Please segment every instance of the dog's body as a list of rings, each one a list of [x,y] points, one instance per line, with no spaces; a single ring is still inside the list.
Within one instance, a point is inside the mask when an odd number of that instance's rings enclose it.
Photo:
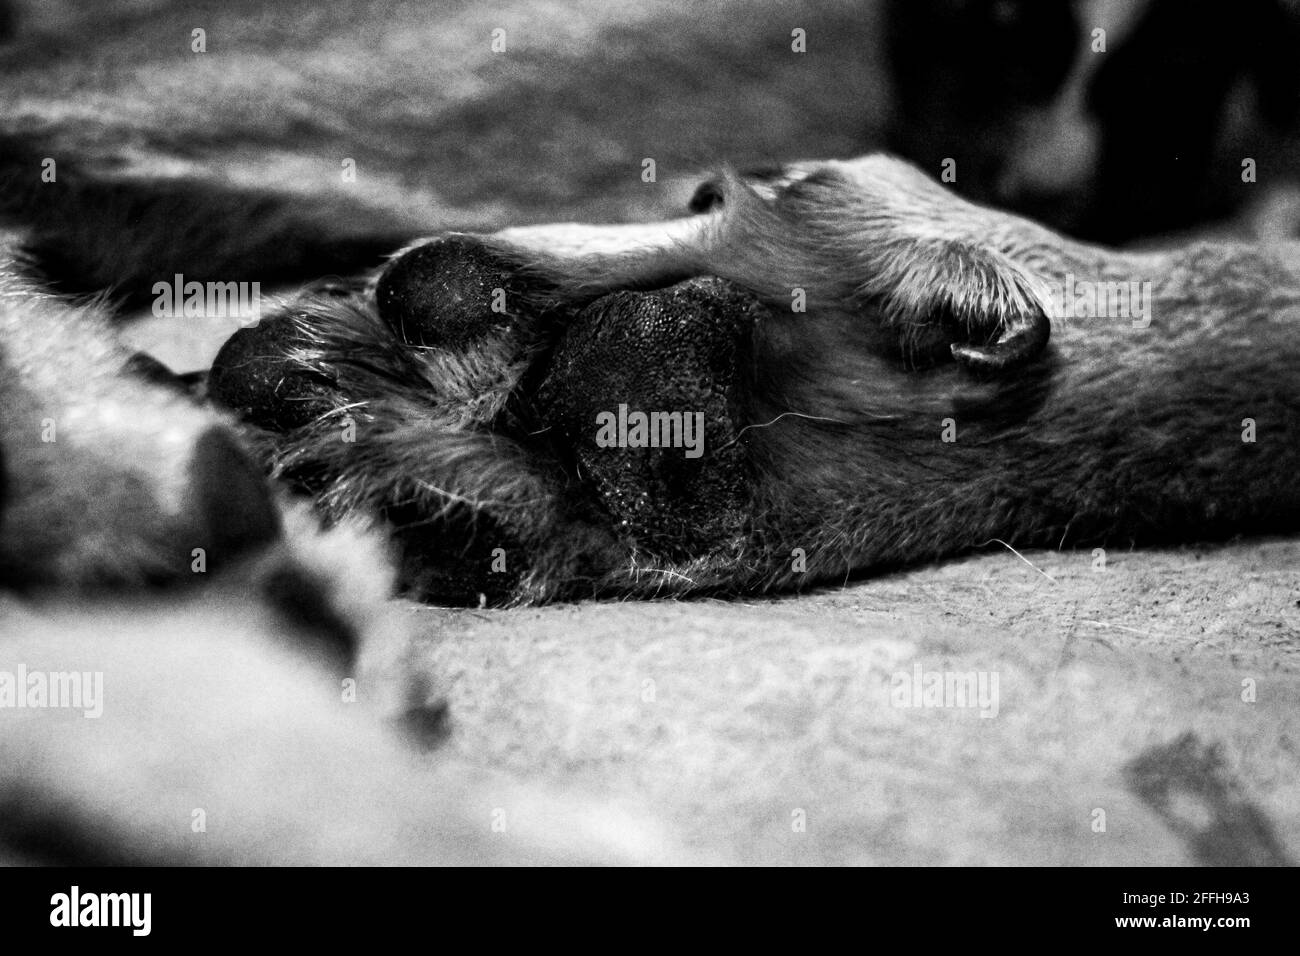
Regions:
[[[405,731],[439,723],[429,689],[391,675],[360,678],[362,708],[342,694],[356,651],[401,657],[378,535],[351,522],[323,535],[264,488],[245,454],[250,448],[333,519],[386,520],[397,541],[400,581],[424,597],[505,603],[586,595],[789,589],[947,555],[999,539],[1017,547],[1196,539],[1296,525],[1299,265],[1295,246],[1206,246],[1138,257],[1075,244],[1027,221],[965,204],[913,168],[884,159],[795,165],[761,179],[721,178],[685,220],[638,227],[534,227],[491,232],[509,220],[607,216],[653,220],[686,203],[698,167],[721,155],[743,167],[800,149],[851,156],[874,132],[836,128],[836,98],[818,98],[828,78],[845,102],[875,96],[870,64],[840,60],[816,80],[797,61],[770,75],[773,90],[818,108],[769,127],[763,103],[730,123],[698,123],[683,106],[642,135],[633,92],[565,127],[562,107],[531,108],[522,94],[540,76],[556,100],[628,69],[599,52],[584,60],[553,36],[491,82],[497,135],[534,151],[499,170],[462,142],[480,104],[447,98],[432,141],[402,140],[403,111],[386,111],[339,156],[358,154],[368,201],[335,181],[335,147],[322,112],[271,101],[253,117],[223,109],[246,92],[228,69],[198,79],[212,95],[201,123],[185,111],[187,82],[159,85],[158,110],[142,121],[110,104],[98,125],[49,107],[74,103],[78,84],[31,93],[45,119],[33,135],[21,107],[7,119],[4,211],[11,222],[0,293],[0,443],[5,479],[0,570],[15,593],[0,608],[6,658],[35,671],[104,671],[109,705],[104,722],[65,723],[51,710],[0,711],[0,838],[8,851],[34,860],[282,862],[659,859],[666,851],[653,829],[593,811],[581,797],[505,788],[453,763],[430,771],[378,719],[396,715]],[[139,305],[158,278],[299,279],[356,271],[415,236],[451,226],[476,230],[433,270],[418,245],[361,287],[343,283],[283,303],[293,334],[255,354],[270,377],[249,382],[242,361],[219,363],[209,390],[246,421],[192,401],[171,381],[149,381],[116,339],[108,302],[75,306],[46,292],[116,289],[118,300]],[[711,106],[723,114],[774,24],[784,53],[792,25],[713,10],[702,28],[669,4],[648,20],[658,33],[683,32],[674,55],[691,64],[717,51],[703,36],[714,21],[749,24]],[[703,416],[702,455],[597,444],[598,414],[619,408]],[[469,297],[458,326],[409,329],[390,318],[444,276],[463,285],[474,267],[502,280],[506,312]],[[1065,280],[1151,283],[1150,316],[1060,318],[1048,293]],[[849,4],[809,7],[813,34],[848,49],[874,26]],[[215,42],[237,14],[165,9],[150,23],[159,45],[206,24]],[[104,35],[108,76],[124,75],[133,50],[129,15]],[[569,178],[542,160],[600,140],[614,144]],[[614,175],[657,149],[670,189]],[[329,186],[302,187],[308,150],[329,154]],[[281,384],[303,374],[309,381],[294,419]],[[15,74],[41,75],[36,44],[14,55]],[[540,36],[535,19],[516,10],[508,36]],[[60,180],[32,189],[46,155],[58,159]],[[496,25],[466,11],[456,27],[476,36]],[[318,83],[347,84],[314,60],[302,68]],[[428,176],[451,172],[445,195],[429,200]],[[369,119],[364,102],[340,122],[360,129]],[[208,67],[185,52],[183,71]]]

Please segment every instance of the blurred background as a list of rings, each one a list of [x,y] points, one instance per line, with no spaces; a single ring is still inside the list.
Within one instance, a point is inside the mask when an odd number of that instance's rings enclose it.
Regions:
[[[1081,237],[1111,243],[1217,222],[1249,233],[1289,234],[1299,226],[1295,179],[1300,157],[1296,132],[1300,109],[1300,7],[1283,0],[895,0],[888,5],[887,53],[896,109],[888,140],[894,149],[932,169],[945,157],[960,157],[959,189],[985,202],[1011,207]],[[1243,161],[1254,160],[1254,182],[1243,181]]]
[[[33,236],[45,277],[70,292],[112,286],[129,299],[135,283],[179,271],[200,278],[288,281],[367,267],[405,238],[449,228],[478,229],[555,219],[609,221],[681,215],[701,174],[723,162],[755,170],[798,159],[846,157],[883,148],[910,158],[937,178],[949,162],[955,189],[979,201],[1020,211],[1078,237],[1110,243],[1151,243],[1194,235],[1279,237],[1300,232],[1300,0],[501,0],[335,0],[96,0],[0,1],[0,216]],[[45,157],[58,160],[60,190],[47,189],[33,173]],[[642,176],[647,157],[656,163],[652,182]]]

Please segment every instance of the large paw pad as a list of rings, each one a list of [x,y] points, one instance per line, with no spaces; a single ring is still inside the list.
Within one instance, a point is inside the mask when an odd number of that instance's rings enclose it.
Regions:
[[[590,482],[622,532],[664,556],[684,557],[725,542],[738,532],[749,513],[749,483],[743,442],[736,423],[742,418],[743,378],[751,330],[765,311],[754,296],[720,279],[700,277],[659,291],[612,293],[590,304],[573,319],[556,350],[537,400],[542,420],[573,453],[578,473]]]

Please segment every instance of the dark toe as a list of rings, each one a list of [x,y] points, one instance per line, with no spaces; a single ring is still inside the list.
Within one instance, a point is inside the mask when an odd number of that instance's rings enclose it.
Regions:
[[[335,407],[333,383],[324,377],[294,365],[289,357],[292,350],[306,345],[290,314],[267,316],[259,324],[238,330],[220,349],[207,378],[208,395],[216,403],[232,411],[248,422],[273,431],[285,431],[308,424]]]
[[[518,277],[517,265],[472,236],[451,235],[420,246],[393,260],[381,276],[375,293],[379,315],[402,341],[415,346],[451,348],[464,348],[490,332],[508,327],[524,309],[525,283]]]

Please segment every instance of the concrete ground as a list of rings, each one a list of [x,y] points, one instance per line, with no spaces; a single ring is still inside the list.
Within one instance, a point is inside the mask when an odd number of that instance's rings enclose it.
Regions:
[[[1216,865],[1293,862],[1300,844],[1300,541],[1279,540],[1200,548],[1106,553],[1103,564],[1090,552],[1028,552],[1022,557],[1000,548],[968,559],[798,596],[732,601],[593,603],[504,611],[417,609],[422,657],[451,696],[455,731],[446,746],[468,761],[639,808],[703,858],[750,863]],[[983,674],[984,699],[973,706],[924,707],[928,674]],[[922,670],[919,701],[911,698],[917,664]]]

